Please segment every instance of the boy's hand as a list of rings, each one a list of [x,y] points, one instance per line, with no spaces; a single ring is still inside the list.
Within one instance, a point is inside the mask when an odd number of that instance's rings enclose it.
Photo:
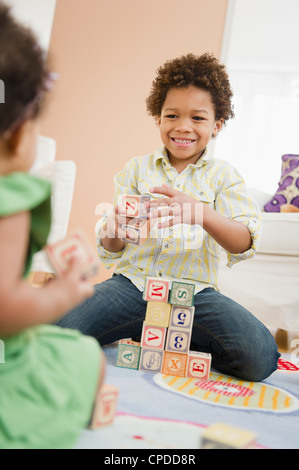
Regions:
[[[154,187],[150,188],[150,192],[164,195],[165,197],[154,200],[145,204],[150,209],[149,214],[149,218],[155,218],[171,216],[173,217],[158,224],[158,228],[166,228],[174,225],[183,223],[192,225],[194,224],[198,224],[202,225],[203,219],[203,203],[179,191],[175,190],[164,183],[159,187]]]
[[[109,238],[118,238],[120,239],[126,237],[126,232],[122,227],[122,225],[127,224],[133,218],[126,217],[125,214],[124,210],[119,206],[115,206],[109,216],[107,221],[106,236]]]

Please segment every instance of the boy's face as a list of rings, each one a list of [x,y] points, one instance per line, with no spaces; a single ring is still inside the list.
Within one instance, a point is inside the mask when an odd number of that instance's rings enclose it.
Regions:
[[[207,91],[194,86],[189,86],[185,88],[171,88],[168,92],[162,108],[161,115],[158,121],[162,141],[167,149],[170,162],[180,173],[190,163],[195,164],[202,154],[212,136],[216,136],[223,126],[223,119],[216,121],[214,108],[210,93]]]

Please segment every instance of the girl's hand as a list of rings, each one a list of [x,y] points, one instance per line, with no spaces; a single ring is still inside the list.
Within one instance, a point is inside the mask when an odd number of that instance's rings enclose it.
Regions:
[[[150,192],[164,195],[165,197],[150,201],[146,206],[150,209],[149,214],[149,218],[157,218],[171,216],[173,218],[159,223],[157,228],[164,228],[183,223],[192,225],[194,224],[198,224],[202,225],[203,219],[203,203],[179,191],[175,190],[169,186],[163,183],[161,187],[154,187],[150,188]]]
[[[94,292],[94,288],[91,284],[90,281],[82,277],[82,274],[84,266],[80,258],[74,255],[70,260],[68,270],[57,278],[55,278],[50,282],[40,291],[46,294],[56,296],[58,307],[55,313],[53,308],[53,315],[54,319],[60,318],[65,313],[80,304],[87,298],[92,296]]]

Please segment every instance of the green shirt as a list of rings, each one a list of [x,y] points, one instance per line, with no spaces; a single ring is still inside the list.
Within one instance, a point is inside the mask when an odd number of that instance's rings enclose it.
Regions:
[[[47,181],[38,178],[27,173],[17,172],[6,175],[0,176],[0,217],[8,216],[25,211],[31,211],[31,221],[30,236],[27,255],[23,273],[25,278],[28,275],[32,260],[33,255],[39,251],[46,243],[50,228],[51,222],[51,184]]]

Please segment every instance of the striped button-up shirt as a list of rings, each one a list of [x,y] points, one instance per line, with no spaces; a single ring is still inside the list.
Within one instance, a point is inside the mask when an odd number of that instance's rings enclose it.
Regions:
[[[149,191],[152,186],[159,186],[164,183],[194,198],[207,204],[223,216],[240,222],[247,226],[251,234],[252,244],[250,249],[240,254],[232,254],[227,251],[228,267],[237,262],[252,257],[256,250],[260,238],[261,224],[261,217],[257,204],[247,195],[245,182],[236,169],[225,161],[208,157],[207,149],[196,164],[190,164],[179,174],[170,163],[164,146],[154,153],[132,159],[125,166],[114,178],[115,187],[114,204],[118,204],[119,196],[123,194],[134,194],[149,195],[153,198],[162,197]],[[97,226],[97,247],[99,258],[108,269],[117,263],[114,272],[128,277],[139,290],[143,290],[146,276],[151,276],[165,278],[170,280],[177,279],[192,281],[195,285],[195,293],[207,287],[211,287],[218,290],[217,279],[221,248],[213,238],[199,225],[179,224],[169,228],[158,229],[157,225],[151,230],[150,235],[146,242],[140,246],[126,243],[122,251],[115,253],[105,250],[101,243],[100,233],[106,220],[104,215]]]

